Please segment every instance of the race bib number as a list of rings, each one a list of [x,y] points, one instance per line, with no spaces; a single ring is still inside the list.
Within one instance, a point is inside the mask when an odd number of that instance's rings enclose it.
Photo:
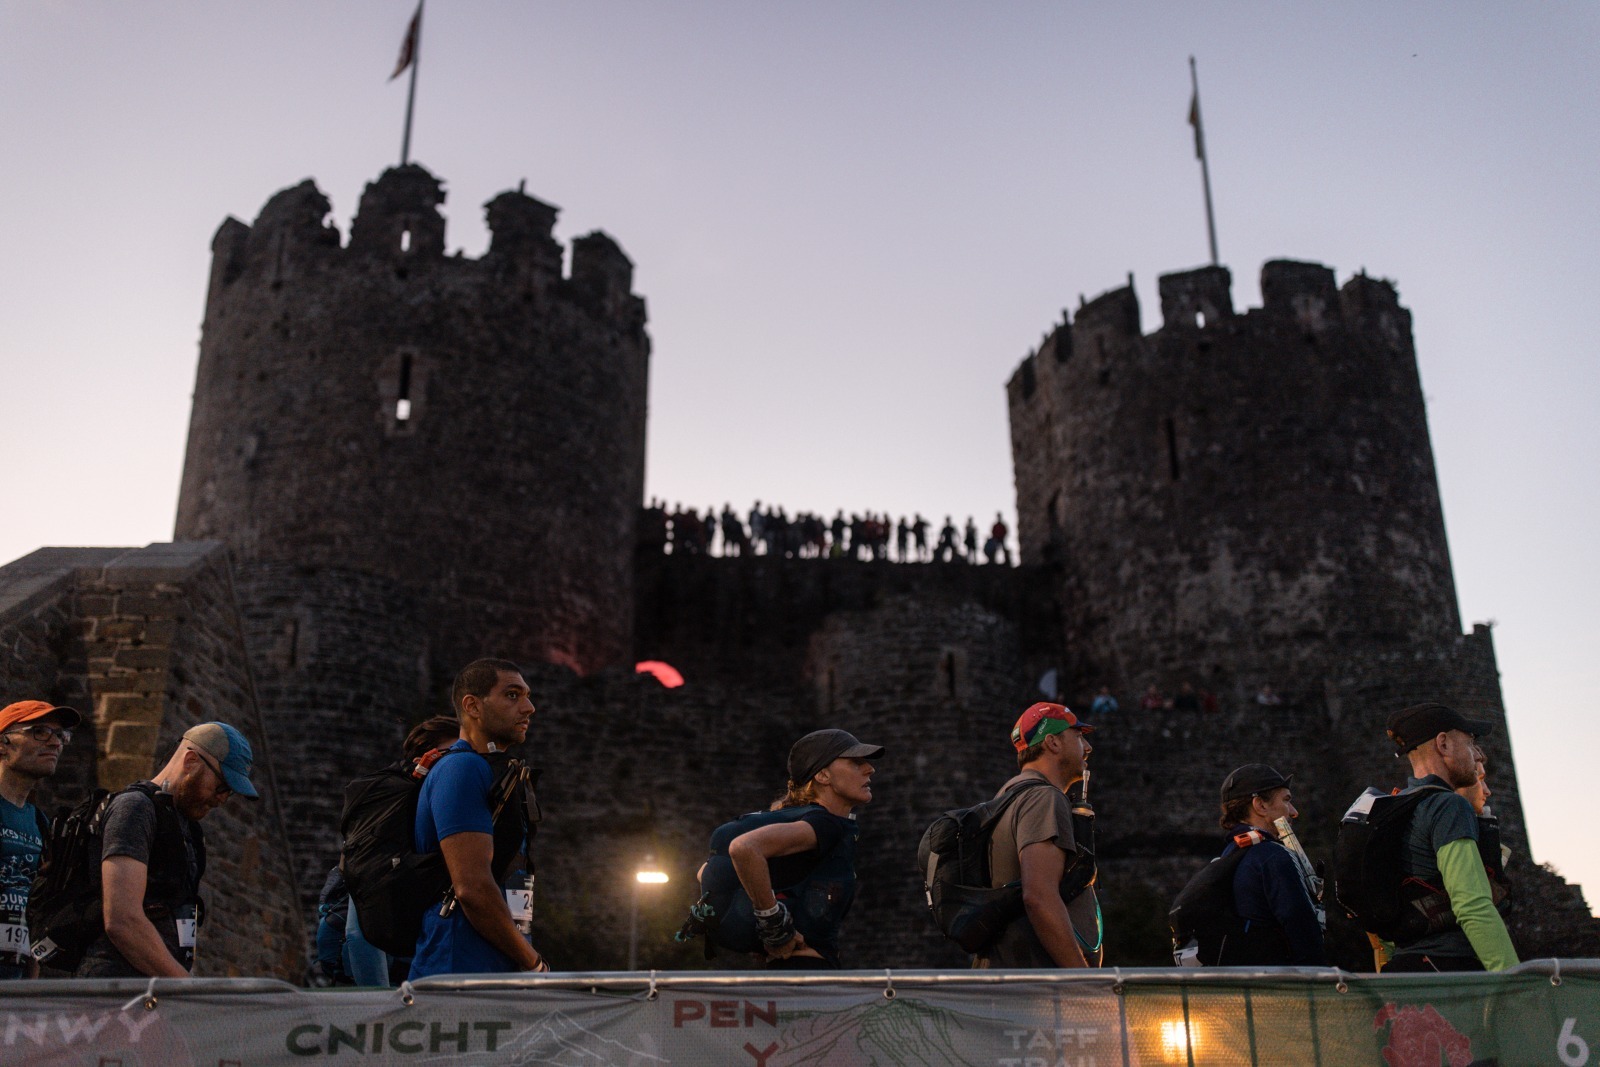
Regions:
[[[191,949],[195,946],[197,922],[192,918],[177,918],[175,921],[177,929],[179,948]]]
[[[514,921],[523,922],[531,922],[532,916],[532,891],[527,889],[505,889],[505,895],[508,907]]]
[[[0,953],[19,955],[29,955],[31,950],[28,928],[25,924],[15,923],[0,923]]]

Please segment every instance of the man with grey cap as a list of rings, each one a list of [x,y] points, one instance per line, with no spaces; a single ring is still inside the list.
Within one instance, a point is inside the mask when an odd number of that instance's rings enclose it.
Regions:
[[[234,794],[253,799],[258,795],[250,780],[253,756],[250,744],[236,728],[222,722],[209,722],[188,729],[165,765],[149,780],[137,782],[112,797],[106,807],[101,832],[100,893],[104,933],[88,946],[77,977],[187,977],[193,965],[197,928],[203,917],[198,889],[205,870],[205,844],[199,821]]]
[[[32,882],[41,858],[48,829],[30,797],[40,781],[56,772],[59,759],[82,717],[76,710],[37,700],[23,700],[0,709],[0,979],[36,977],[39,970],[31,955],[26,913]]]
[[[854,854],[857,829],[852,810],[871,801],[872,760],[882,757],[883,747],[864,744],[842,729],[824,729],[807,734],[793,745],[787,760],[787,789],[768,811],[746,816],[735,824],[741,831],[725,846],[728,860],[754,911],[756,927],[770,967],[778,969],[823,969],[840,967],[839,930],[853,900],[855,888]]]
[[[1230,833],[1221,860],[1242,849],[1232,880],[1233,902],[1238,921],[1222,940],[1215,965],[1325,965],[1322,928],[1301,868],[1280,840],[1276,820],[1298,818],[1290,787],[1291,778],[1264,764],[1246,764],[1230,773],[1221,786],[1221,825]]]
[[[1390,714],[1386,728],[1397,755],[1408,758],[1412,770],[1402,795],[1427,792],[1416,804],[1401,842],[1399,870],[1395,874],[1401,885],[1424,888],[1435,907],[1424,908],[1430,919],[1426,932],[1398,941],[1383,972],[1502,970],[1519,962],[1504,922],[1496,909],[1485,863],[1480,853],[1478,820],[1470,801],[1453,791],[1475,785],[1482,754],[1476,739],[1492,732],[1493,723],[1468,719],[1443,703],[1424,702]]]

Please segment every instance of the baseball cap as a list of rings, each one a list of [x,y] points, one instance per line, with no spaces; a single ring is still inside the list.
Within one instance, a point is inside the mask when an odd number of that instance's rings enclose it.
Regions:
[[[1076,729],[1083,733],[1092,732],[1096,727],[1080,721],[1066,706],[1056,703],[1038,702],[1026,709],[1016,722],[1011,732],[1011,740],[1017,751],[1022,752],[1035,745],[1051,734],[1060,733],[1068,729]]]
[[[1223,804],[1289,786],[1293,775],[1284,776],[1268,765],[1256,763],[1241,766],[1228,775],[1221,786],[1221,797]]]
[[[183,739],[214,758],[228,787],[235,793],[246,798],[255,798],[259,795],[250,780],[253,756],[251,746],[241,733],[230,725],[219,722],[208,722],[192,728],[183,734]]]
[[[61,716],[66,727],[75,729],[82,721],[81,713],[69,707],[56,706],[44,701],[34,700],[25,700],[10,704],[0,710],[0,733],[18,724],[42,719],[53,714]]]
[[[1387,720],[1387,732],[1395,747],[1397,756],[1405,754],[1441,733],[1459,729],[1475,738],[1491,733],[1494,727],[1491,722],[1468,719],[1453,709],[1439,702],[1423,702],[1392,713]]]
[[[883,747],[865,744],[846,731],[839,729],[824,729],[807,734],[792,745],[788,758],[787,769],[789,779],[797,784],[807,782],[836,758],[853,758],[876,759],[884,754]]]

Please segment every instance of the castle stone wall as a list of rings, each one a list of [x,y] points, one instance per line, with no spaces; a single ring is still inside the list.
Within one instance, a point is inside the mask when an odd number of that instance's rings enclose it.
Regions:
[[[189,726],[215,719],[238,727],[254,746],[259,801],[235,799],[207,816],[208,872],[202,891],[209,910],[197,952],[196,974],[267,975],[296,980],[303,974],[307,941],[279,805],[274,753],[263,734],[233,594],[226,551],[217,543],[188,543],[133,549],[44,549],[0,569],[0,645],[32,647],[28,671],[7,675],[4,701],[42,697],[76,707],[88,717],[81,737],[75,737],[56,776],[41,786],[37,801],[46,812],[77,801],[94,785],[113,790],[155,773]]]

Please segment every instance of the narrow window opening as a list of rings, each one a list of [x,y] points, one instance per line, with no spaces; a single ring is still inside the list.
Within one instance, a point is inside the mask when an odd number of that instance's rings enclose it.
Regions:
[[[1195,324],[1197,328],[1203,328],[1207,325],[1204,310],[1197,310],[1195,313]]]
[[[289,669],[296,669],[299,664],[299,631],[298,620],[290,619],[285,625],[286,664]]]
[[[398,422],[407,422],[411,415],[411,399],[412,355],[408,353],[401,356],[395,417]]]
[[[407,228],[402,231],[400,241],[400,249],[402,253],[409,252],[411,245],[411,230]]]
[[[1171,481],[1179,481],[1180,473],[1180,466],[1179,462],[1174,419],[1169,417],[1165,421],[1165,430],[1168,453]]]
[[[941,666],[944,673],[948,697],[954,702],[957,697],[957,671],[956,658],[954,652],[945,652]]]

